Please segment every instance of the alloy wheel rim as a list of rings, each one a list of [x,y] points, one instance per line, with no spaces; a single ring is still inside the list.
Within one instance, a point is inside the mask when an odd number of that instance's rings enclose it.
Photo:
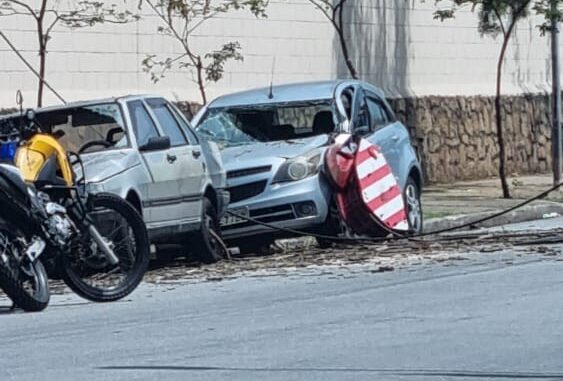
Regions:
[[[419,232],[421,228],[421,221],[422,221],[420,200],[419,199],[417,190],[415,186],[411,184],[409,184],[406,189],[406,199],[408,211],[408,218],[411,229],[415,232]]]

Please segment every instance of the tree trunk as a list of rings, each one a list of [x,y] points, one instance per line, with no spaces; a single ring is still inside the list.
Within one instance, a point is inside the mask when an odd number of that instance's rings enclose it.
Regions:
[[[203,104],[203,105],[207,104],[207,99],[203,74],[203,65],[200,57],[197,57],[196,69],[197,73],[197,77],[198,85]]]
[[[343,20],[344,2],[340,8],[338,12],[338,25],[336,29],[339,39],[343,56],[347,67],[350,74],[353,79],[358,79],[358,74],[356,69],[350,57],[348,48],[344,33]]]
[[[502,107],[501,90],[502,72],[504,59],[510,37],[510,35],[506,35],[504,39],[497,67],[497,73],[496,94],[495,101],[496,123],[496,129],[499,148],[499,175],[504,199],[505,198],[511,198],[509,187],[506,174],[506,160],[505,145],[502,121]]]
[[[42,107],[43,96],[44,88],[44,84],[46,64],[46,48],[42,47],[39,52],[39,62],[40,66],[39,69],[39,73],[40,77],[38,82],[37,105],[37,107]]]
[[[495,103],[497,136],[499,148],[499,175],[504,198],[511,198],[509,186],[507,181],[506,170],[506,153],[502,121],[502,102],[501,95],[502,73],[503,65],[506,52],[510,39],[518,21],[530,4],[531,0],[529,0],[521,4],[521,6],[513,11],[511,22],[509,27],[503,35],[503,42],[497,67],[497,78]]]
[[[41,6],[38,16],[36,20],[37,24],[37,28],[39,47],[39,77],[37,97],[37,107],[42,107],[45,77],[46,65],[47,43],[47,39],[45,35],[44,36],[43,23],[47,2],[49,0],[43,0]]]

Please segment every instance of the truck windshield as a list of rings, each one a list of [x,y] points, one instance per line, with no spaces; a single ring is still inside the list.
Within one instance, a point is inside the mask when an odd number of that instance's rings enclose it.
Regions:
[[[317,102],[272,104],[260,106],[252,106],[225,108],[210,108],[197,128],[197,132],[204,138],[214,141],[225,146],[232,146],[250,144],[260,142],[267,142],[291,140],[327,134],[335,130],[331,100]]]
[[[55,136],[67,151],[79,153],[89,153],[103,151],[110,149],[129,147],[129,142],[123,120],[120,106],[116,103],[105,103],[78,107],[72,107],[50,111],[37,110],[37,119],[42,129],[51,133]]]

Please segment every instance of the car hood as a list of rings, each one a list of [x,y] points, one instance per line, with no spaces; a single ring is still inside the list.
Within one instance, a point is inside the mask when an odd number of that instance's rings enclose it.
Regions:
[[[316,148],[324,146],[328,143],[328,135],[322,135],[314,137],[294,140],[272,142],[260,143],[231,147],[224,147],[221,152],[224,165],[227,170],[242,168],[251,166],[270,165],[292,158],[302,155]]]
[[[122,150],[118,151],[109,151],[87,154],[80,156],[84,165],[86,181],[89,182],[102,182],[128,169],[140,164],[140,159],[134,150]],[[75,171],[80,178],[81,170],[82,169],[74,167]]]

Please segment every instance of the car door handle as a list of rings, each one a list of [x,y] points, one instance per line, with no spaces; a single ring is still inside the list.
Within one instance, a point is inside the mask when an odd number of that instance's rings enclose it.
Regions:
[[[177,159],[177,156],[175,155],[167,154],[167,160],[170,164],[174,163]]]
[[[192,151],[192,156],[196,159],[198,159],[201,155],[201,151],[193,150]]]
[[[397,135],[393,135],[391,139],[395,142],[399,141],[400,137]]]

